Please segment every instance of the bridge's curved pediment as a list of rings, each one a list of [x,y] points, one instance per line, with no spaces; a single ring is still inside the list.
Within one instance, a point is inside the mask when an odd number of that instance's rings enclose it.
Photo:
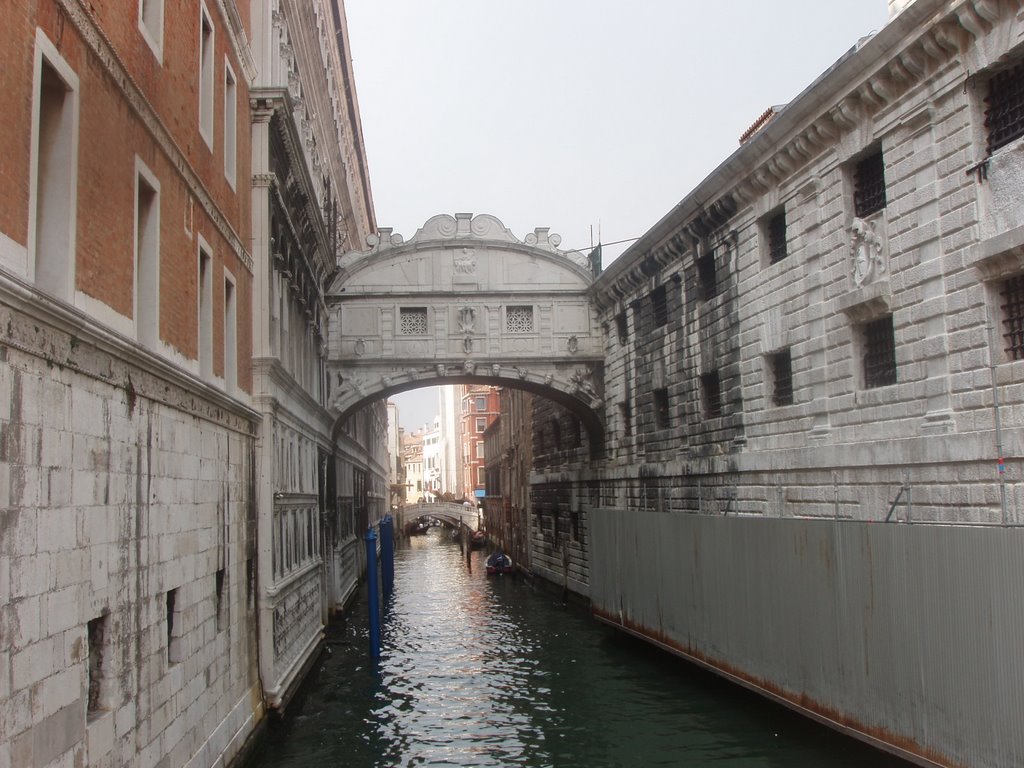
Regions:
[[[520,241],[495,216],[458,214],[433,216],[407,241],[385,228],[368,238],[369,250],[347,253],[339,262],[339,272],[332,284],[329,295],[399,293],[424,294],[513,293],[538,291],[584,292],[594,278],[586,256],[577,252],[558,250],[560,237],[540,227]]]

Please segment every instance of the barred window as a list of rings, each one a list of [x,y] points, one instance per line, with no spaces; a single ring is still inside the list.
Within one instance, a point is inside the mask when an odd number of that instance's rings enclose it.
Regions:
[[[769,218],[766,228],[768,245],[769,262],[774,264],[786,258],[787,254],[787,229],[785,211],[781,210]]]
[[[400,333],[403,335],[427,335],[428,331],[427,316],[427,308],[423,307],[415,308],[400,308]]]
[[[1024,134],[1024,61],[1013,68],[996,73],[989,80],[986,99],[985,124],[988,133],[987,150],[989,154],[1013,141]]]
[[[670,427],[671,415],[668,390],[663,388],[653,390],[655,422],[656,428],[663,429]]]
[[[620,402],[619,407],[620,415],[622,419],[623,427],[623,435],[630,435],[632,432],[632,413],[630,405],[628,402]]]
[[[668,323],[667,293],[666,287],[664,285],[656,287],[651,293],[650,297],[655,327],[662,327]]]
[[[717,295],[717,286],[718,280],[714,249],[708,249],[697,261],[698,276],[700,287],[701,298],[705,299],[709,299]]]
[[[1000,292],[1003,329],[1004,347],[1007,354],[1012,360],[1019,360],[1024,359],[1024,275],[1018,275],[1004,280]]]
[[[616,326],[618,338],[620,344],[625,344],[628,339],[628,322],[625,310],[616,315]]]
[[[791,352],[788,348],[770,356],[771,367],[773,382],[773,403],[777,406],[791,405],[793,401],[793,393],[792,370]]]
[[[872,388],[895,384],[897,380],[894,333],[892,315],[887,315],[863,325],[863,358],[865,387]]]
[[[722,415],[722,399],[719,372],[716,370],[709,373],[701,375],[701,387],[705,416],[710,417],[718,417]]]
[[[864,218],[886,207],[886,195],[884,171],[884,159],[880,150],[859,161],[855,166],[854,181],[854,193],[855,213],[857,217]]]
[[[509,306],[506,310],[506,333],[530,333],[534,331],[533,314],[533,306]]]

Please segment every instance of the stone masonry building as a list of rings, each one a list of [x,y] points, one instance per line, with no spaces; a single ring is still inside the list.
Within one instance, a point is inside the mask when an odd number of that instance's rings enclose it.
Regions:
[[[6,5],[0,32],[0,83],[6,106],[0,118],[0,484],[0,766],[214,766],[231,762],[270,707],[283,705],[318,648],[327,612],[342,605],[359,575],[355,535],[382,514],[386,497],[385,416],[382,404],[355,412],[341,423],[326,408],[324,288],[346,239],[362,239],[373,227],[373,214],[340,1],[30,0]]]

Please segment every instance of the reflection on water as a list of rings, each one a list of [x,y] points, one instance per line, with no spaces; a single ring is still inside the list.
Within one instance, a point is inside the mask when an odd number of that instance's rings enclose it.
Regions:
[[[457,545],[435,528],[428,536],[415,538],[396,551],[395,595],[385,609],[379,666],[369,664],[364,600],[355,605],[348,626],[332,628],[330,651],[283,723],[274,727],[251,767],[361,766],[712,766],[722,768],[906,766],[660,652],[597,624],[583,611],[517,579],[484,575],[484,553],[473,552],[470,572]]]

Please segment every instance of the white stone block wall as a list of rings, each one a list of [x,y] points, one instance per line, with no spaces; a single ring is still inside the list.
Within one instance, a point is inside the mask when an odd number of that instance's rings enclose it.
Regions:
[[[178,377],[163,378],[126,348],[116,354],[91,342],[87,327],[72,334],[2,303],[0,313],[7,334],[0,352],[0,631],[0,766],[90,765],[95,766],[215,765],[232,757],[262,714],[256,693],[255,639],[247,572],[253,440],[251,416]],[[102,662],[92,675],[99,683],[98,708],[88,713],[90,668],[89,622],[105,615]],[[180,637],[180,661],[168,659],[167,590],[176,589],[174,636]],[[217,571],[224,569],[219,598]]]
[[[1024,522],[1020,500],[1024,461],[1024,362],[1008,360],[1002,348],[998,291],[1001,280],[1024,269],[1018,253],[1024,242],[1024,216],[1019,211],[1024,178],[1020,139],[993,153],[982,179],[970,169],[986,157],[984,102],[992,69],[1020,61],[1024,51],[1011,49],[1024,32],[1019,16],[1003,6],[996,21],[977,3],[928,1],[911,5],[848,61],[849,75],[833,75],[800,98],[818,105],[808,122],[783,129],[786,111],[769,124],[773,137],[757,137],[692,194],[701,202],[671,230],[663,225],[647,247],[627,254],[601,280],[615,280],[615,289],[604,292],[605,402],[609,462],[598,471],[617,504],[664,511],[883,519],[898,496],[892,518],[922,521],[1000,523],[1002,514],[989,360],[997,361],[1008,523]],[[738,248],[727,279],[734,292],[725,329],[717,300],[702,302],[690,276],[696,254],[691,226],[717,199],[737,199],[736,211],[706,239],[712,243],[730,232]],[[853,276],[853,164],[876,147],[883,152],[887,205],[868,219],[881,243],[884,271],[860,286]],[[710,353],[723,361],[738,352],[740,437],[713,436],[716,426],[703,420],[696,380]],[[861,323],[892,312],[898,383],[869,389],[863,383]],[[668,325],[657,330],[638,322],[656,285],[670,285],[675,276],[683,279]],[[794,404],[774,406],[768,355],[788,347],[792,354]],[[770,265],[764,223],[782,205],[786,213],[788,257]],[[669,387],[674,428],[652,429],[651,388]],[[624,310],[629,316],[629,340],[619,343],[615,316]],[[625,435],[621,402],[631,402],[632,435]],[[994,343],[989,339],[989,319],[996,325]],[[848,78],[841,90],[832,86],[840,76]],[[812,119],[824,129],[807,133]]]

